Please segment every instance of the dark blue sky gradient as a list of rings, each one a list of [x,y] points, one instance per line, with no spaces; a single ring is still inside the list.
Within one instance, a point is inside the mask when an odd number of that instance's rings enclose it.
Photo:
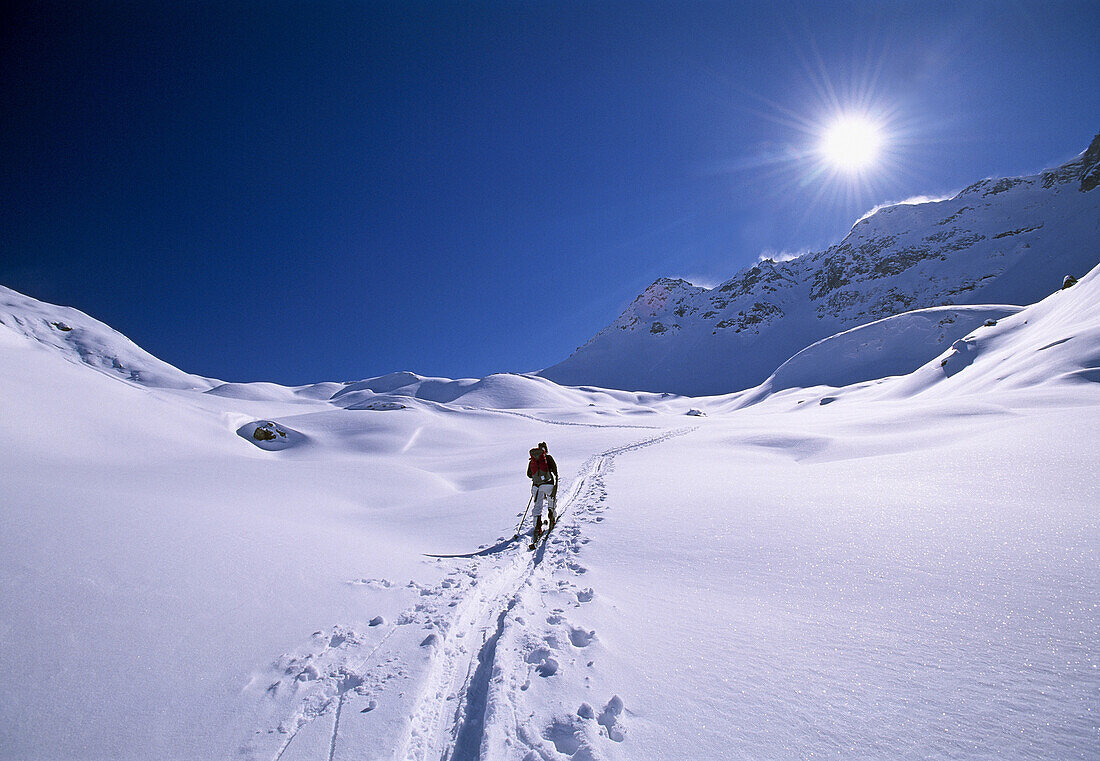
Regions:
[[[566,3],[144,3],[39,3],[8,13],[1,50],[0,283],[45,300],[79,307],[183,370],[230,380],[270,380],[288,384],[355,379],[397,370],[455,377],[537,369],[558,361],[611,320],[654,278],[667,274],[715,285],[767,252],[817,250],[839,240],[859,215],[877,203],[953,192],[983,176],[1032,172],[1082,151],[1100,127],[1100,2]],[[885,115],[892,141],[879,168],[856,180],[814,173],[812,130],[837,105],[858,101]]]

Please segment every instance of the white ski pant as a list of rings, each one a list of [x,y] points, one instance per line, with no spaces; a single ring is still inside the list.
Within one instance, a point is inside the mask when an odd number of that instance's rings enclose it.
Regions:
[[[543,513],[543,502],[545,502],[549,511],[555,508],[555,499],[551,496],[554,488],[554,484],[546,484],[536,485],[532,484],[532,491],[534,511],[533,514],[536,520],[540,520]]]

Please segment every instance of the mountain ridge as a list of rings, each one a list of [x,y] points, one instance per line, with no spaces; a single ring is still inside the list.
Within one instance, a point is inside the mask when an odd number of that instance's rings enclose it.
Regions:
[[[758,384],[789,357],[816,341],[859,325],[915,309],[985,303],[1029,305],[1059,287],[1063,274],[1083,275],[1100,260],[1100,193],[1093,192],[1100,182],[1100,133],[1083,153],[1061,166],[1029,176],[981,179],[946,200],[883,207],[857,221],[839,244],[786,261],[763,259],[710,290],[677,278],[658,278],[615,320],[566,359],[537,373],[565,385],[592,385],[646,391],[666,391],[693,396],[734,392]]]

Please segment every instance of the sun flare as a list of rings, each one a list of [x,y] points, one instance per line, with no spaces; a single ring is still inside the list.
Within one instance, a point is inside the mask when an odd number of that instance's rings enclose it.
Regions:
[[[873,165],[878,157],[883,143],[883,136],[881,128],[869,119],[857,116],[845,116],[838,119],[823,132],[819,146],[820,153],[826,162],[841,171],[856,172],[867,169]]]

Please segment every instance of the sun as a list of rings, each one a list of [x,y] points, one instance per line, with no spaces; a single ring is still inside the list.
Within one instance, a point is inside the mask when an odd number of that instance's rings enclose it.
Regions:
[[[818,149],[819,153],[825,162],[840,171],[853,173],[867,170],[874,165],[881,151],[884,140],[883,131],[874,121],[862,116],[846,115],[838,118],[822,131]]]

